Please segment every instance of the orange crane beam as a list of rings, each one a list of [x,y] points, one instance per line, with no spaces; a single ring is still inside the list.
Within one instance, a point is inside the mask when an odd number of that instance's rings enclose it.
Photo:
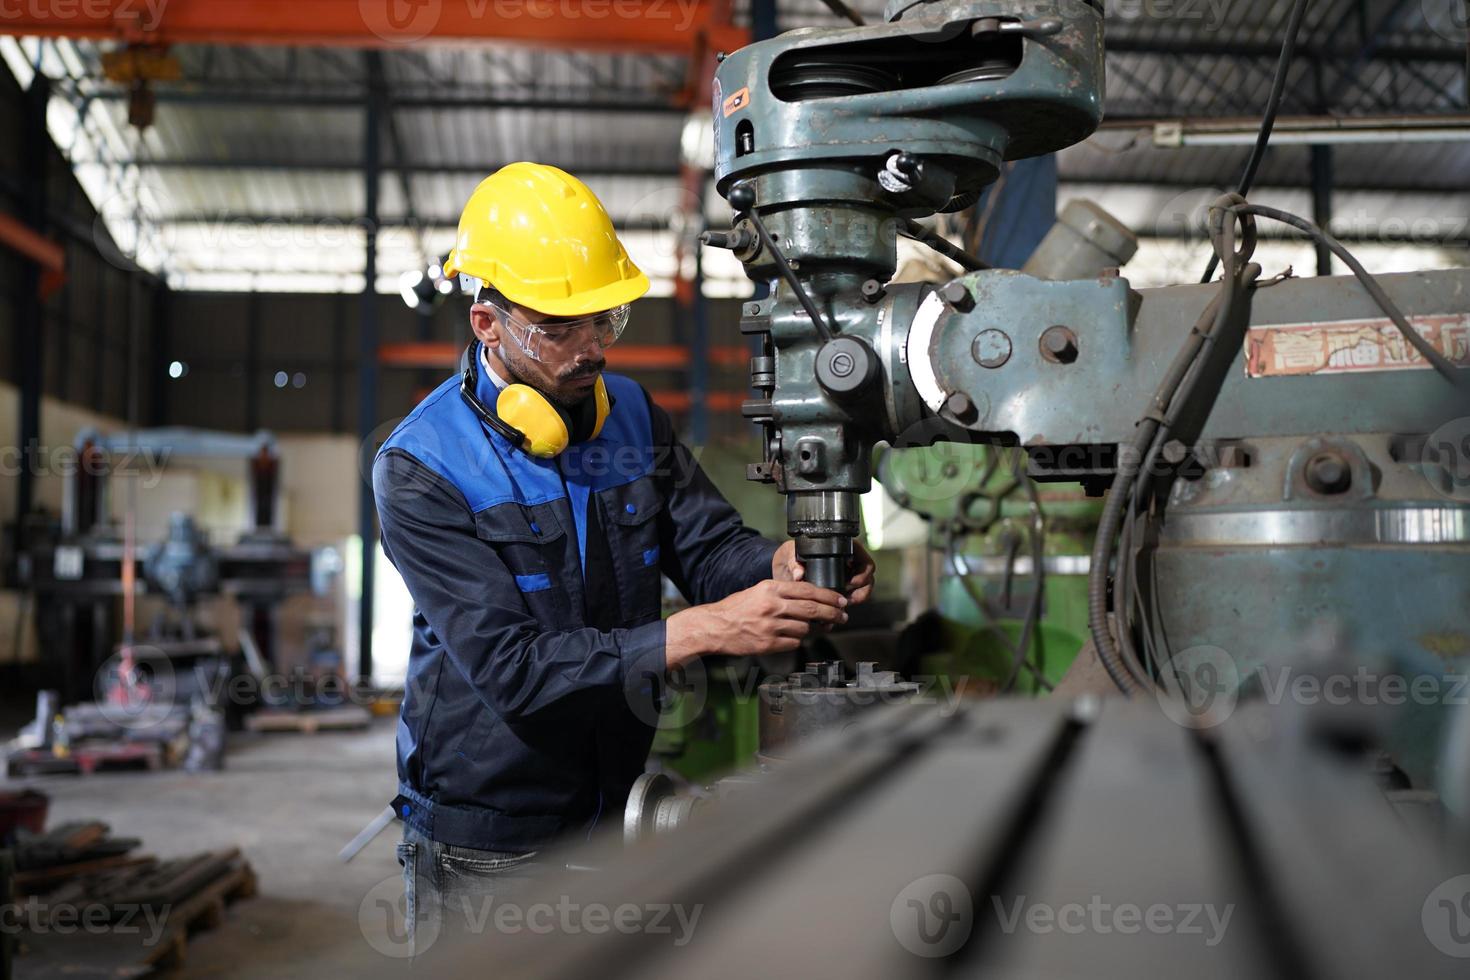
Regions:
[[[41,268],[40,293],[44,300],[64,284],[66,275],[65,249],[58,243],[38,233],[29,226],[12,215],[0,213],[0,244],[7,247],[32,260]]]
[[[199,44],[374,47],[386,48],[423,43],[468,43],[498,40],[587,49],[683,52],[697,48],[731,51],[749,42],[749,32],[728,23],[728,0],[55,0],[49,3],[0,3],[0,33],[122,41],[146,45]]]

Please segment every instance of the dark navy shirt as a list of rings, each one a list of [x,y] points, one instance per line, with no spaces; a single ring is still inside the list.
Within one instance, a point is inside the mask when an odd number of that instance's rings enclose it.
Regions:
[[[641,771],[654,733],[663,679],[665,630],[660,611],[662,573],[694,604],[711,603],[769,577],[775,545],[746,526],[675,437],[668,416],[629,378],[604,374],[614,407],[598,438],[570,447],[553,461],[531,458],[480,422],[459,395],[457,376],[440,385],[399,426],[377,454],[373,481],[385,549],[416,602],[406,695],[398,727],[399,816],[416,829],[442,844],[522,852],[620,815],[631,784]],[[479,398],[493,406],[496,388],[481,372]]]

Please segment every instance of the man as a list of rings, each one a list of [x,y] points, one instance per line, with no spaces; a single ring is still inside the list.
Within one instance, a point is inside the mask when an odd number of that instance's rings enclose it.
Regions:
[[[457,374],[429,395],[399,426],[378,453],[373,477],[385,551],[402,575],[416,605],[408,684],[397,736],[400,794],[394,804],[406,827],[400,854],[419,948],[465,900],[497,892],[548,842],[617,819],[650,747],[663,673],[710,654],[756,655],[793,650],[810,631],[846,621],[845,607],[871,593],[873,562],[860,552],[846,596],[805,583],[791,541],[778,546],[747,528],[673,435],[670,421],[636,382],[603,372],[605,348],[617,339],[649,281],[628,258],[601,203],[579,180],[553,167],[516,162],[482,181],[464,210],[445,274],[468,274],[482,283],[469,317],[474,337]],[[668,576],[693,605],[662,620],[660,575]]]

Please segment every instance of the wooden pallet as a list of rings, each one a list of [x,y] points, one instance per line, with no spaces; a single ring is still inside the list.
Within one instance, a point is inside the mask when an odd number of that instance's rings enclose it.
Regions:
[[[153,771],[164,768],[170,762],[170,754],[162,744],[154,742],[117,742],[76,746],[65,755],[58,756],[48,749],[22,750],[11,755],[7,761],[7,773],[12,778],[59,774],[76,774],[87,775],[102,771],[146,770]]]
[[[256,894],[257,880],[249,864],[237,857],[225,871],[181,900],[168,906],[161,931],[151,936],[146,927],[134,932],[111,931],[98,934],[22,933],[24,952],[16,964],[19,975],[38,980],[131,980],[162,969],[177,969],[183,966],[190,936],[223,925],[228,906]]]
[[[223,924],[227,905],[255,895],[257,890],[257,878],[247,862],[243,862],[174,908],[169,920],[167,937],[155,947],[145,962],[157,969],[177,968],[183,965],[189,935],[194,931],[216,928]]]
[[[99,873],[140,867],[154,862],[155,858],[119,855],[55,865],[16,873],[14,877],[16,891],[21,894],[38,894],[62,885],[76,878]]]
[[[246,728],[256,732],[291,732],[313,734],[322,731],[340,731],[362,729],[371,723],[371,715],[367,709],[354,705],[323,710],[301,711],[266,710],[250,716],[246,721]]]

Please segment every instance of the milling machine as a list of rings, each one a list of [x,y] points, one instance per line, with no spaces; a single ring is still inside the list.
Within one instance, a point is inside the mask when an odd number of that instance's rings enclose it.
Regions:
[[[916,219],[969,207],[1005,161],[1059,150],[1088,136],[1102,119],[1102,12],[1085,0],[1057,0],[1040,8],[1007,0],[893,1],[884,24],[794,31],[734,52],[721,63],[714,88],[716,187],[736,212],[732,231],[706,235],[707,243],[731,248],[769,296],[745,304],[741,331],[760,340],[744,414],[763,428],[764,458],[749,473],[786,495],[788,527],[811,582],[837,588],[859,530],[858,497],[871,486],[873,448],[951,440],[1023,447],[1031,479],[1078,481],[1095,493],[1112,488],[1092,555],[1089,625],[1103,668],[1125,694],[1161,686],[1206,711],[1215,686],[1235,692],[1308,660],[1337,655],[1382,673],[1439,677],[1470,662],[1464,592],[1470,573],[1470,271],[1450,270],[1378,277],[1263,280],[1251,258],[1257,217],[1284,221],[1315,234],[1308,222],[1229,196],[1215,202],[1209,225],[1226,274],[1211,284],[1136,290],[1114,270],[1080,280],[1046,280],[1014,270],[984,269],[923,229]],[[1408,707],[1394,761],[1415,785],[1434,785],[1444,701]],[[941,248],[971,270],[944,285],[891,284],[901,234]]]

